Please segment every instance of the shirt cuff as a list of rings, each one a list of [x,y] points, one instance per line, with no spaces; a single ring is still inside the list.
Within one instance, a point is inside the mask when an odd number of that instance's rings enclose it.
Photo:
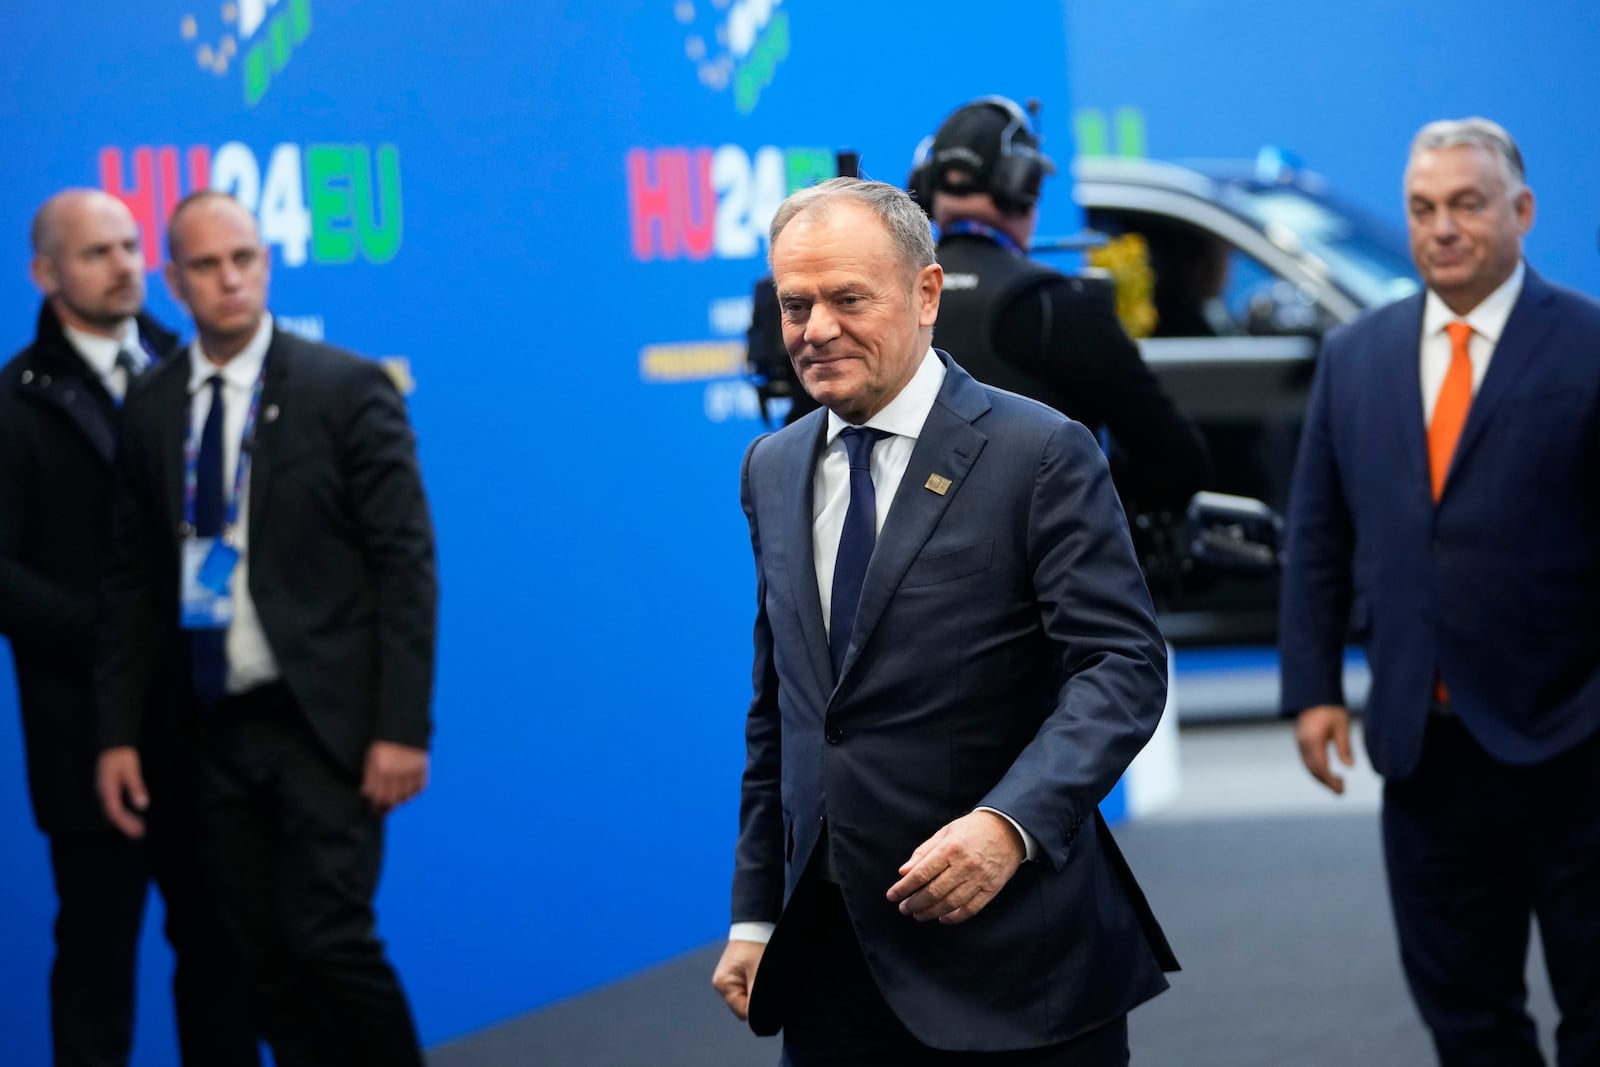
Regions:
[[[765,944],[769,941],[775,927],[775,923],[767,922],[745,921],[731,924],[728,939],[732,941],[744,941]]]
[[[974,810],[991,812],[1003,818],[1015,828],[1023,841],[1025,848],[1024,862],[1035,860],[1038,851],[1038,845],[1034,838],[1017,821],[1007,814],[992,807],[980,806]]]

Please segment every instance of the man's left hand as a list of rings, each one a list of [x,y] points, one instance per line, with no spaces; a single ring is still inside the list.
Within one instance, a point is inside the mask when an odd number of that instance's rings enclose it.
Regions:
[[[361,791],[378,813],[385,814],[417,795],[427,786],[430,756],[426,750],[392,742],[374,741],[367,751]]]
[[[951,924],[964,921],[981,911],[1008,882],[1025,858],[1025,846],[1016,829],[1003,817],[991,811],[974,811],[945,825],[915,850],[910,858],[898,870],[903,877],[888,890],[888,900],[899,905],[900,912],[923,922],[934,919]]]

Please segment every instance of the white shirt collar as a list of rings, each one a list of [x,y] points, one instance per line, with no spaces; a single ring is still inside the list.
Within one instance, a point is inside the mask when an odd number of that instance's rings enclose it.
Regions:
[[[1423,324],[1423,336],[1430,337],[1442,332],[1451,321],[1466,321],[1478,335],[1485,337],[1491,344],[1497,344],[1522,288],[1526,274],[1525,265],[1520,259],[1511,276],[1466,315],[1458,315],[1448,307],[1437,293],[1430,289],[1426,293]]]
[[[915,374],[894,398],[879,412],[867,420],[864,425],[914,440],[917,438],[934,404],[947,372],[945,365],[929,346]],[[828,414],[827,443],[831,445],[850,424],[830,410]]]
[[[149,362],[140,346],[137,325],[133,318],[128,318],[118,336],[108,337],[87,333],[63,322],[62,330],[69,342],[90,367],[103,378],[109,377],[115,368],[117,353],[125,347],[133,351],[145,364]]]
[[[220,368],[205,357],[198,337],[189,345],[190,373],[188,387],[190,395],[195,394],[211,377],[221,374],[226,385],[245,390],[252,389],[260,374],[272,338],[273,320],[270,313],[265,313],[255,334],[245,348]]]

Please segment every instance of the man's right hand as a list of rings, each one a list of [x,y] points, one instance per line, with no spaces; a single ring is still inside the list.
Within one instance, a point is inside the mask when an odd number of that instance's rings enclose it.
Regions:
[[[130,745],[105,750],[99,756],[97,768],[97,787],[105,813],[115,827],[129,837],[136,840],[144,835],[143,812],[148,808],[149,798],[142,777],[140,760],[137,750]]]
[[[720,993],[732,1012],[741,1020],[747,1020],[749,999],[759,965],[766,946],[762,943],[730,939],[715,969],[712,982],[714,988]]]
[[[1346,768],[1354,765],[1350,739],[1350,714],[1343,705],[1317,705],[1299,712],[1296,722],[1296,738],[1302,760],[1311,775],[1336,794],[1343,794],[1345,779],[1333,772],[1328,755],[1328,744],[1333,744],[1339,760]]]

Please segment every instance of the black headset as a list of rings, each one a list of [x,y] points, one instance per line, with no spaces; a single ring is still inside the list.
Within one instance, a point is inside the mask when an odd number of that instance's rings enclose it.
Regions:
[[[931,214],[934,194],[941,191],[954,194],[976,192],[987,193],[1004,214],[1023,214],[1038,200],[1043,176],[1055,173],[1055,163],[1038,150],[1039,138],[1028,112],[1011,99],[996,94],[975,99],[952,113],[941,127],[941,131],[958,117],[975,108],[994,108],[1008,120],[1001,134],[999,158],[992,161],[986,187],[950,184],[945,178],[947,171],[962,167],[965,158],[979,158],[976,147],[957,144],[940,144],[937,156],[934,149],[939,142],[938,134],[925,137],[916,150],[907,189],[924,209]]]

